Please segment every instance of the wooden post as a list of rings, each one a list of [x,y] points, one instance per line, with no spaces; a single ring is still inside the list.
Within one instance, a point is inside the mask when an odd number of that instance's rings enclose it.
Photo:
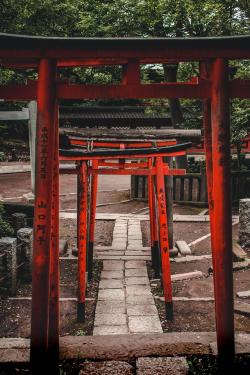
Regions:
[[[234,322],[233,299],[233,283],[232,260],[232,227],[231,186],[230,171],[231,167],[230,146],[230,128],[229,113],[228,80],[228,64],[225,60],[218,58],[212,63],[211,76],[212,85],[211,100],[212,140],[212,156],[213,164],[212,168],[213,180],[213,187],[211,200],[214,206],[213,233],[214,282],[215,283],[216,315],[217,339],[219,360],[221,364],[230,366],[234,356]]]
[[[39,373],[48,368],[48,334],[49,312],[49,295],[51,235],[53,171],[54,148],[55,142],[54,118],[55,106],[55,94],[56,62],[48,59],[41,59],[39,65],[37,97],[37,142],[35,194],[34,229],[34,242],[33,265],[32,288],[32,304],[31,327],[31,359],[32,373]]]
[[[166,313],[166,318],[169,320],[173,320],[173,313],[172,290],[171,282],[170,259],[169,252],[168,229],[166,203],[165,189],[163,167],[163,162],[162,157],[156,157],[156,174],[157,196],[158,206],[159,228],[159,234],[161,254],[162,270],[162,275],[164,294]]]
[[[29,141],[30,153],[31,173],[31,181],[32,193],[34,193],[35,189],[35,170],[36,160],[35,162],[36,154],[36,132],[37,112],[37,103],[36,101],[32,101],[28,104],[29,116],[29,123],[28,121],[29,127]]]
[[[149,209],[150,223],[150,227],[151,251],[151,255],[152,267],[155,272],[156,266],[156,260],[154,248],[155,238],[154,218],[155,213],[154,206],[153,184],[152,181],[153,176],[149,174],[148,177],[148,199]],[[152,170],[152,158],[148,158],[148,166],[149,170]]]
[[[80,163],[79,170],[79,215],[78,219],[79,223],[78,232],[78,303],[77,316],[79,322],[85,322],[85,308],[86,286],[86,258],[87,254],[86,250],[87,244],[87,191],[88,183],[87,166],[87,162],[84,161]]]
[[[52,228],[51,239],[50,262],[50,290],[49,315],[48,349],[51,365],[55,374],[59,374],[59,150],[58,152],[59,144],[58,121],[58,107],[56,104],[55,113],[55,130],[54,156],[53,167],[53,186],[52,209]]]
[[[170,250],[173,250],[174,246],[173,235],[173,176],[169,175],[168,175],[166,176],[165,177],[165,189],[166,193],[167,211],[168,225],[169,245]],[[173,168],[173,158],[171,157],[167,157],[163,160],[170,166],[168,167]]]
[[[98,179],[98,175],[96,174],[92,174],[91,179],[91,189],[90,210],[90,219],[89,236],[88,255],[87,260],[88,258],[88,279],[90,280],[92,279],[93,263],[94,240],[95,223],[96,209],[97,201]],[[98,160],[93,160],[92,163],[92,168],[94,169],[98,169]]]

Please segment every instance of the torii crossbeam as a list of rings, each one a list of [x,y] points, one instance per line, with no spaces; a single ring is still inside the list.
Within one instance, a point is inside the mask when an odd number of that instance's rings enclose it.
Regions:
[[[230,135],[229,98],[250,98],[250,80],[229,80],[228,63],[230,59],[250,59],[250,36],[210,38],[169,38],[151,39],[115,38],[111,39],[57,38],[35,37],[0,34],[0,66],[18,69],[38,68],[38,80],[30,81],[23,85],[0,87],[0,98],[7,100],[37,100],[38,107],[37,126],[36,187],[34,229],[33,289],[32,296],[31,350],[31,360],[34,374],[43,373],[48,367],[50,358],[55,365],[58,360],[59,345],[58,296],[58,221],[58,178],[59,174],[58,151],[58,102],[63,99],[137,98],[196,98],[204,102],[204,127],[211,233],[214,275],[215,305],[218,352],[219,359],[223,363],[232,361],[234,353],[233,287],[232,268],[232,226],[230,176]],[[198,61],[200,65],[200,75],[189,82],[146,84],[140,83],[140,65],[150,63],[168,63],[180,61]],[[123,65],[123,79],[119,85],[74,85],[60,81],[57,72],[57,67],[88,66],[93,67],[102,65]],[[57,316],[57,321],[51,321],[50,316]]]

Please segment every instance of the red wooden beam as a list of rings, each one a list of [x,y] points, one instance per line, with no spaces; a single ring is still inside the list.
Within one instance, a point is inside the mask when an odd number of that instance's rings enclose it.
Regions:
[[[57,84],[57,95],[59,99],[97,99],[120,98],[176,98],[193,98],[202,99],[209,98],[211,94],[210,84],[209,80],[205,80],[199,79],[198,83],[189,82],[169,83],[139,84],[117,85],[72,85],[59,82]],[[20,85],[0,86],[0,98],[7,100],[32,100],[37,98],[37,83],[35,80],[34,82],[30,82],[26,85]],[[231,98],[250,98],[250,80],[232,80],[229,84],[229,94]]]
[[[137,84],[119,85],[70,85],[62,83],[58,83],[57,90],[59,99],[82,99],[111,98],[188,98],[205,98],[210,96],[210,85],[209,81],[203,81],[198,83],[189,82],[173,83]]]
[[[104,155],[102,156],[98,155],[86,156],[80,155],[82,156],[78,156],[72,155],[74,156],[65,155],[61,155],[59,160],[69,161],[69,160],[73,161],[90,160],[100,160],[113,159],[117,159],[117,157],[115,154],[114,156],[110,155],[108,157]],[[152,151],[151,153],[147,154],[143,153],[143,152],[139,154],[133,154],[133,153],[126,155],[126,158],[141,159],[141,158],[159,156],[180,156],[185,155],[186,151],[166,152],[160,152],[156,153]]]
[[[211,109],[212,131],[212,181],[213,187],[210,199],[213,205],[212,218],[214,217],[212,232],[214,238],[212,241],[213,246],[215,295],[216,317],[217,336],[218,354],[220,363],[229,367],[233,360],[234,354],[234,321],[233,298],[233,282],[232,259],[232,224],[231,178],[230,173],[231,167],[230,144],[230,127],[225,125],[230,123],[229,116],[228,75],[228,67],[227,62],[222,59],[217,59],[213,62],[211,71],[212,87]],[[207,146],[209,147],[209,140],[207,140]],[[206,154],[209,155],[209,149]]]
[[[55,62],[46,59],[42,59],[39,68],[39,74],[37,99],[37,142],[35,190],[34,233],[33,271],[32,282],[32,304],[31,327],[31,357],[32,373],[40,373],[41,369],[48,369],[48,335],[49,313],[50,275],[50,261],[51,239],[52,215],[53,166],[53,162],[55,155],[54,149],[51,145],[55,145],[55,120],[54,116],[55,108],[55,90],[56,66]],[[53,226],[53,231],[55,230],[55,226]]]
[[[124,169],[124,168],[120,169],[116,168],[106,168],[108,169],[101,168],[97,169],[91,168],[89,168],[88,173],[91,175],[137,175],[142,176],[155,175],[157,174],[156,169],[155,167],[154,167],[149,170],[150,169],[128,168]],[[169,169],[168,166],[162,166],[163,169],[162,172],[165,175],[183,175],[187,172],[186,171],[185,169]]]

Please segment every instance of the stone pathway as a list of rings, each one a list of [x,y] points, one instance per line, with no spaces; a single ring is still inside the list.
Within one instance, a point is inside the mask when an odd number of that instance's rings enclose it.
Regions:
[[[142,236],[139,218],[120,218],[116,220],[113,235],[112,252],[121,253],[123,254],[124,259],[107,259],[103,260],[103,269],[99,286],[99,291],[96,309],[93,335],[119,334],[134,333],[157,333],[162,332],[162,329],[152,293],[150,287],[145,260],[141,259],[142,247]],[[107,250],[107,258],[109,257]],[[133,260],[129,259],[133,256]]]

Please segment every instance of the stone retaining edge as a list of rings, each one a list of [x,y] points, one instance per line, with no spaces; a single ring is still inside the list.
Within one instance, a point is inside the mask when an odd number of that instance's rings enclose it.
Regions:
[[[60,359],[72,359],[119,360],[128,361],[140,357],[155,356],[206,355],[216,354],[216,336],[214,332],[171,332],[173,333],[121,335],[105,336],[66,336],[60,338]],[[0,359],[1,363],[8,363],[29,362],[29,348],[30,340],[23,338],[0,338]],[[236,352],[239,354],[245,354],[250,353],[250,334],[236,334]]]

